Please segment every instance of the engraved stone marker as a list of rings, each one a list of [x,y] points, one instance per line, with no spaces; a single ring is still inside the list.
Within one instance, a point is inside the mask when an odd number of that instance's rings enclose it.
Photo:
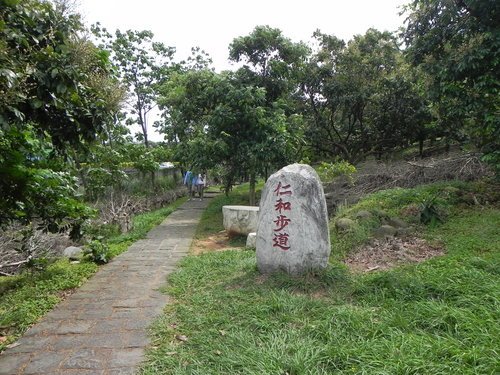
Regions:
[[[271,176],[267,181],[261,196],[259,221],[257,230],[256,251],[258,268],[263,274],[281,270],[291,274],[300,274],[311,270],[325,268],[330,254],[330,241],[326,203],[323,189],[318,176],[312,167],[302,164],[294,164],[285,167]]]

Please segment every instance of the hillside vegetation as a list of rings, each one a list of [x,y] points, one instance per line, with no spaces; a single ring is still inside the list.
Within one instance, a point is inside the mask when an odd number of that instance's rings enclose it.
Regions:
[[[498,303],[500,295],[500,212],[498,208],[498,186],[491,182],[444,182],[408,189],[390,189],[367,195],[354,205],[342,207],[331,219],[332,253],[330,265],[325,271],[294,278],[285,274],[261,275],[257,270],[254,250],[235,248],[188,257],[182,262],[180,270],[171,277],[166,291],[174,298],[152,330],[153,344],[142,374],[194,374],[329,374],[398,373],[487,374],[496,372],[499,347]],[[388,251],[384,244],[400,240],[403,245],[411,238],[441,249],[440,254],[420,263],[407,259],[387,268],[361,269],[353,267],[347,260],[371,242],[372,250]],[[411,232],[385,239],[373,239],[373,233],[385,218],[397,217],[412,227]],[[355,225],[346,231],[339,231],[334,222],[350,217]],[[421,216],[431,204],[435,218],[422,225]],[[229,197],[232,204],[246,197],[242,187]],[[203,222],[199,229],[199,238],[213,234]],[[219,196],[210,204],[217,208],[229,198]],[[367,220],[355,216],[360,211],[370,212],[373,216]],[[210,222],[210,208],[204,222]]]

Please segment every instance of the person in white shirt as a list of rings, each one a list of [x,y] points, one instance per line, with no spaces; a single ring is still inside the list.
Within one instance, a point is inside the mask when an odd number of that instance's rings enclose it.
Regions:
[[[196,185],[197,191],[199,195],[200,201],[202,201],[204,196],[204,189],[206,185],[206,174],[204,173],[202,174],[198,174],[198,176],[196,180]]]

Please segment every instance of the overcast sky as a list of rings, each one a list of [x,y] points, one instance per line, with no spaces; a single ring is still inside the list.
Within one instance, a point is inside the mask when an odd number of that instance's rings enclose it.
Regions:
[[[258,25],[267,25],[281,29],[285,35],[294,41],[309,42],[313,32],[318,29],[325,33],[335,35],[347,41],[355,34],[363,34],[368,28],[372,27],[382,30],[394,31],[403,25],[403,18],[398,15],[401,6],[410,0],[252,0],[248,1],[230,0],[96,0],[78,0],[79,7],[85,21],[89,25],[98,21],[111,31],[118,29],[152,30],[155,35],[155,39],[177,48],[177,59],[184,59],[189,55],[191,47],[198,46],[210,53],[217,71],[230,68],[228,61],[228,45],[235,37],[247,35]]]
[[[281,29],[284,35],[294,41],[310,42],[312,34],[317,28],[328,34],[332,34],[347,41],[357,34],[364,34],[368,28],[373,27],[382,30],[394,31],[403,25],[404,17],[398,15],[402,6],[411,0],[251,0],[247,1],[233,0],[108,0],[77,0],[80,12],[88,25],[99,22],[110,31],[117,29],[151,30],[155,35],[155,40],[177,48],[176,60],[181,60],[189,56],[191,47],[198,46],[208,52],[212,59],[216,70],[232,69],[228,61],[228,46],[235,37],[247,35],[258,25],[267,25]]]

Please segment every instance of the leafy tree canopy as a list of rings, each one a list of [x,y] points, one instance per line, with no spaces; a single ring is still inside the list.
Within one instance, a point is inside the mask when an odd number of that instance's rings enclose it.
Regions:
[[[407,57],[414,66],[418,66],[428,75],[427,90],[439,126],[450,129],[450,133],[459,135],[462,131],[487,152],[492,153],[499,149],[500,129],[500,98],[499,94],[500,82],[500,2],[493,0],[414,0],[405,8],[408,15],[406,29],[403,34],[407,47]],[[497,151],[497,165],[500,165],[500,156]]]
[[[29,221],[37,217],[50,231],[79,223],[89,215],[88,210],[74,198],[76,185],[68,170],[67,164],[62,164],[75,150],[80,149],[99,138],[105,138],[116,114],[122,97],[119,87],[113,77],[107,53],[97,48],[79,34],[83,29],[79,16],[66,14],[48,2],[35,0],[0,0],[0,197],[0,225],[13,220]]]

